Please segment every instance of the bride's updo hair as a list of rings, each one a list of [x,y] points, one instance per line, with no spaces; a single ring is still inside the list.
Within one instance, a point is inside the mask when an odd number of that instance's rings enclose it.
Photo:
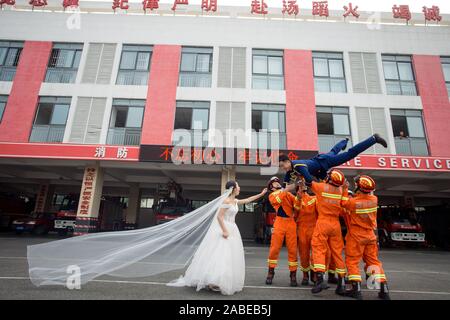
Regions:
[[[231,189],[232,189],[233,192],[235,187],[237,186],[236,181],[232,180],[231,180],[227,182],[225,186],[225,188],[226,190]]]

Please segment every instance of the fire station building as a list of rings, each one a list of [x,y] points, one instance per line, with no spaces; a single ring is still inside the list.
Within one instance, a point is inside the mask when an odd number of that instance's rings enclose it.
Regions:
[[[102,199],[116,197],[127,203],[122,216],[127,228],[141,228],[153,224],[151,207],[169,182],[182,187],[183,197],[199,204],[219,196],[225,180],[236,178],[241,185],[242,198],[259,192],[271,176],[261,174],[263,154],[257,152],[272,137],[276,137],[276,144],[294,159],[311,157],[320,152],[326,152],[340,139],[349,138],[352,145],[377,132],[388,140],[388,149],[376,145],[341,168],[349,178],[362,173],[372,175],[378,184],[377,193],[383,205],[411,205],[418,207],[444,205],[450,201],[450,15],[441,14],[441,22],[425,21],[423,13],[413,13],[410,21],[394,18],[389,8],[378,13],[360,11],[360,16],[343,17],[341,11],[330,11],[328,18],[312,15],[311,9],[301,9],[297,16],[283,15],[280,8],[269,8],[266,15],[251,14],[250,7],[220,7],[214,12],[201,11],[200,5],[179,6],[174,12],[169,4],[158,4],[160,9],[144,12],[141,3],[130,3],[128,10],[112,10],[109,2],[79,2],[79,8],[63,10],[61,1],[49,0],[46,6],[32,8],[28,0],[16,0],[15,7],[5,4],[0,12],[0,189],[2,193],[25,195],[36,200],[35,211],[50,210],[59,196],[77,194],[77,233],[95,231]],[[200,148],[199,163],[178,165],[173,162],[173,147],[182,141],[178,132],[190,132],[193,139],[187,146]],[[250,205],[238,219],[243,237],[253,238],[254,218]],[[217,153],[206,149],[236,150],[233,162],[207,164]],[[231,130],[245,133],[233,137]]]

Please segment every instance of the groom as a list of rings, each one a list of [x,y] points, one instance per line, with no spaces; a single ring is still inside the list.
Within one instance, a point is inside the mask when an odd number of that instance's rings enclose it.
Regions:
[[[286,155],[282,154],[279,157],[279,166],[286,172],[284,182],[286,185],[286,189],[293,192],[295,188],[294,183],[298,175],[303,176],[307,185],[311,185],[314,177],[322,181],[327,175],[328,170],[334,167],[339,166],[349,161],[377,143],[387,148],[387,141],[377,134],[374,134],[351,148],[346,152],[340,152],[346,149],[348,141],[348,138],[340,141],[339,143],[334,146],[330,152],[324,154],[320,154],[308,160],[290,160]]]

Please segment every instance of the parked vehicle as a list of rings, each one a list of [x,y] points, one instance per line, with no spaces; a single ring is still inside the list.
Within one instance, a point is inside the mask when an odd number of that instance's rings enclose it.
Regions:
[[[425,234],[420,223],[417,220],[414,209],[409,209],[392,206],[387,207],[381,207],[378,214],[379,218],[378,225],[378,233],[380,245],[382,247],[391,247],[397,245],[407,245],[420,246],[425,245]]]
[[[54,222],[54,228],[58,233],[60,235],[65,235],[69,233],[73,233],[75,229],[75,225],[77,212],[79,195],[74,195],[73,194],[65,196],[57,213]]]
[[[53,213],[39,213],[33,212],[30,216],[14,220],[11,227],[17,234],[21,234],[25,232],[30,232],[37,235],[42,235],[46,234],[50,231],[54,230],[54,226],[55,214]]]
[[[188,206],[165,206],[158,208],[155,214],[156,216],[156,224],[160,224],[171,221],[184,215],[192,210],[193,209]]]

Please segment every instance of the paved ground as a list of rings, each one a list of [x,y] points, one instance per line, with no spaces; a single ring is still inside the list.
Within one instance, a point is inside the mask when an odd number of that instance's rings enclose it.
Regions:
[[[264,285],[268,247],[257,246],[251,242],[245,243],[246,263],[246,278],[244,290],[240,293],[230,297],[224,297],[219,293],[204,291],[197,292],[191,288],[179,288],[167,287],[165,283],[181,275],[183,271],[171,272],[152,277],[135,279],[122,279],[107,277],[101,277],[83,286],[81,290],[69,290],[65,288],[52,286],[34,287],[28,279],[28,267],[26,257],[26,246],[48,241],[52,241],[57,237],[35,237],[27,235],[19,236],[4,233],[0,233],[0,299],[225,299],[341,299],[349,299],[334,295],[334,286],[318,295],[314,296],[310,293],[310,287],[302,287],[292,288],[288,286],[288,271],[286,266],[281,266],[277,273],[272,286]],[[450,252],[403,249],[382,250],[380,254],[390,283],[392,299],[425,299],[434,300],[439,299],[450,300]],[[365,288],[363,294],[365,299],[377,299],[377,292]],[[286,261],[287,253],[284,249],[279,261]]]

